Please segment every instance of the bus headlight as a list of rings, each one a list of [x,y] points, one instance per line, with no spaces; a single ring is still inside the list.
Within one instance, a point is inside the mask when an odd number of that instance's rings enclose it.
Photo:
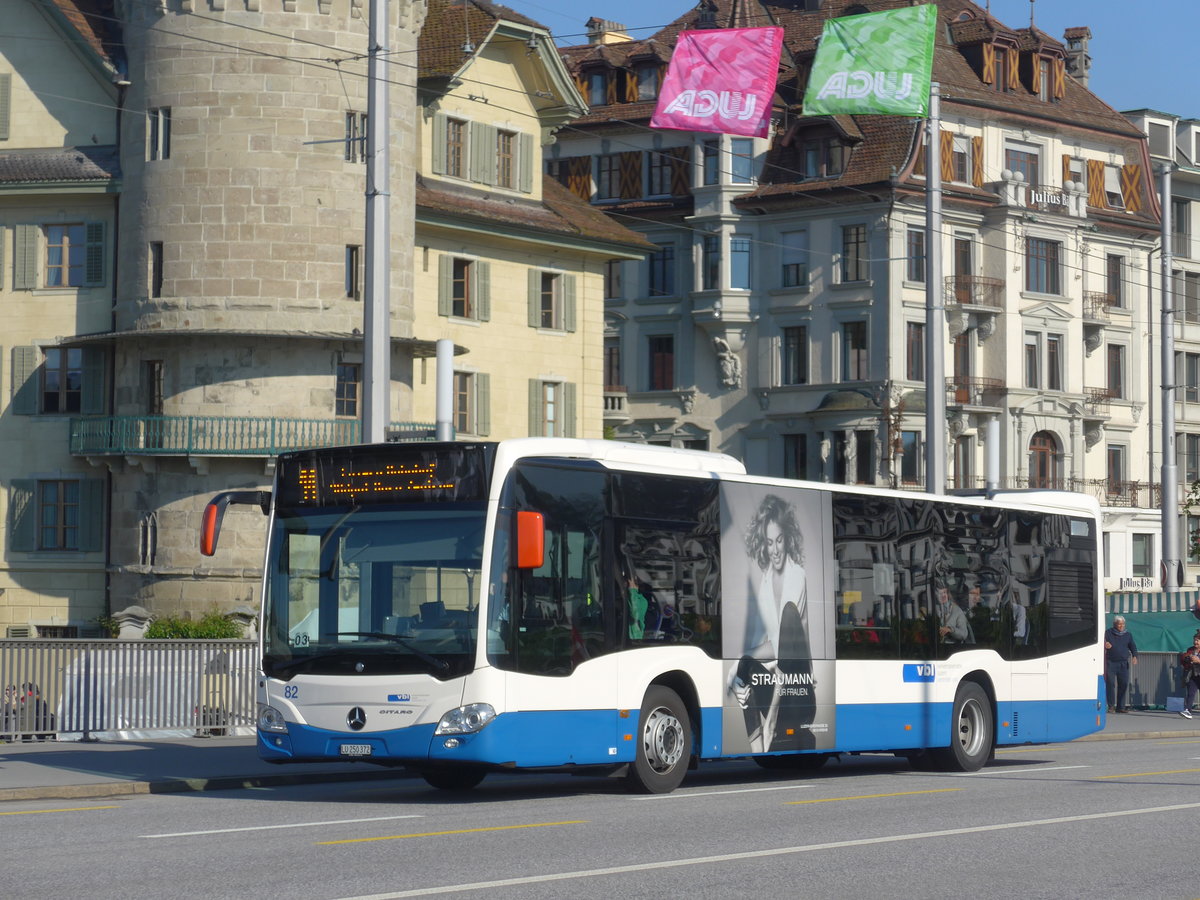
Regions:
[[[496,712],[490,704],[484,703],[473,703],[458,708],[445,713],[441,718],[435,731],[435,735],[458,734],[465,734],[478,732],[496,717]]]
[[[259,705],[258,709],[257,724],[260,731],[272,733],[287,733],[288,729],[282,713],[273,707],[266,705]]]

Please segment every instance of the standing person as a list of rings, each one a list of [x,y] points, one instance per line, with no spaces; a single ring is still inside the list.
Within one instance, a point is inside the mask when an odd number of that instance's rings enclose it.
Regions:
[[[1130,674],[1130,664],[1137,664],[1137,649],[1133,637],[1126,629],[1126,622],[1123,616],[1118,615],[1114,618],[1112,627],[1106,630],[1104,637],[1105,659],[1105,675],[1107,692],[1108,712],[1127,713],[1126,698]]]
[[[1196,698],[1197,693],[1200,689],[1200,631],[1197,631],[1194,636],[1192,646],[1180,653],[1180,663],[1183,668],[1186,691],[1185,705],[1180,715],[1185,718],[1192,719],[1191,710]]]
[[[745,712],[747,734],[754,751],[797,749],[813,745],[811,733],[805,726],[811,723],[816,704],[810,690],[796,687],[796,676],[811,674],[811,653],[808,637],[807,581],[803,564],[803,539],[793,507],[774,494],[765,496],[748,527],[745,540],[747,552],[762,572],[759,588],[750,609],[743,653],[732,683],[732,694]]]

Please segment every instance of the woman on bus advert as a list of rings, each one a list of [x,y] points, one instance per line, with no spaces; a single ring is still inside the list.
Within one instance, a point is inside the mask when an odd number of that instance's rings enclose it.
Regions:
[[[731,700],[742,710],[746,742],[751,753],[807,749],[818,747],[815,732],[831,730],[831,723],[823,723],[814,728],[820,682],[813,668],[814,655],[824,657],[824,615],[819,602],[810,605],[808,577],[804,563],[804,537],[795,507],[776,493],[766,493],[744,519],[741,535],[745,556],[731,551],[737,525],[723,529],[723,558],[729,562],[740,557],[747,560],[743,589],[723,594],[730,599],[746,597],[740,646],[728,647],[725,656],[731,663],[729,682]],[[752,490],[743,485],[729,491],[731,501],[734,494]],[[735,627],[729,630],[735,642],[739,631]],[[745,505],[745,497],[737,496],[738,505]],[[733,613],[727,600],[724,614]],[[832,701],[832,682],[826,690]],[[809,521],[820,521],[818,516],[809,516]]]

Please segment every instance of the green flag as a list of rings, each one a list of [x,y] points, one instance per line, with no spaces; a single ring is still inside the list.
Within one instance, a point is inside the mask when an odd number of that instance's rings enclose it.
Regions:
[[[919,6],[826,20],[803,100],[805,115],[838,114],[876,114],[914,116],[927,116],[938,6],[932,3]]]

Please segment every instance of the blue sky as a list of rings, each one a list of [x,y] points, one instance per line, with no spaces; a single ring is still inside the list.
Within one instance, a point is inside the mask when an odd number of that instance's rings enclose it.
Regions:
[[[1093,64],[1089,88],[1117,110],[1150,108],[1188,118],[1200,118],[1200,92],[1193,62],[1195,41],[1200,37],[1200,0],[1143,0],[1139,4],[1114,0],[1039,0],[1033,5],[1036,26],[1061,40],[1064,28],[1088,25],[1093,35],[1090,47]],[[584,23],[594,15],[626,24],[634,38],[644,38],[695,5],[695,0],[608,0],[579,3],[553,0],[497,0],[549,27],[562,46],[586,42]],[[992,14],[1011,28],[1029,25],[1031,0],[989,0]]]

